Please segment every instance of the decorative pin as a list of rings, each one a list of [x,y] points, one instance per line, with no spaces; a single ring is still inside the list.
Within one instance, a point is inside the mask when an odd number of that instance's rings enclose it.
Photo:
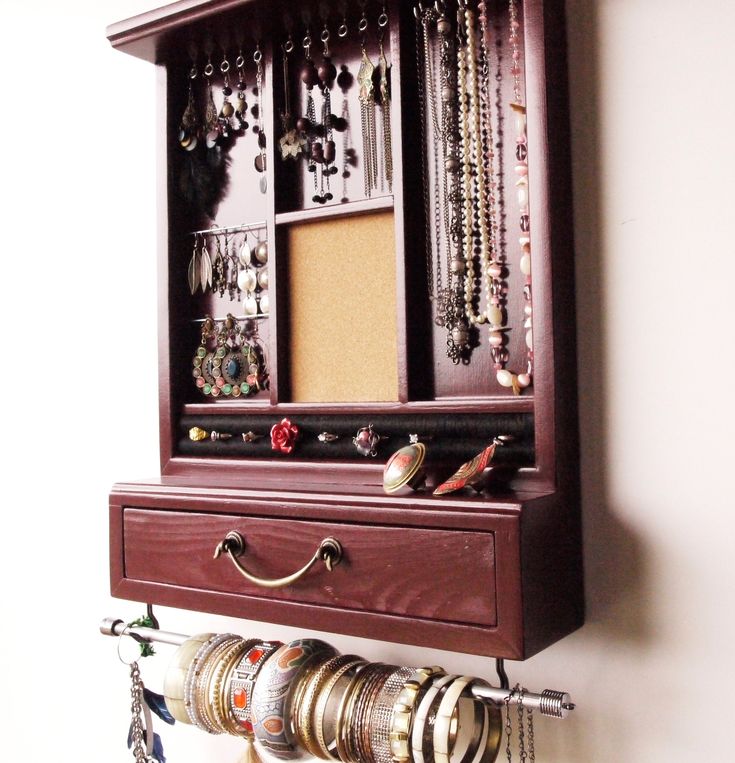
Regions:
[[[484,473],[491,461],[498,445],[504,445],[513,438],[506,436],[498,436],[493,439],[492,443],[472,459],[461,466],[453,475],[434,490],[433,494],[439,496],[455,492],[469,486],[481,493],[484,480]]]
[[[283,418],[280,423],[273,425],[270,433],[272,450],[286,454],[290,454],[294,450],[295,444],[300,432],[299,427],[291,422],[288,418]]]
[[[339,439],[339,435],[332,433],[324,431],[319,434],[317,439],[321,442],[326,444],[334,442]]]
[[[189,431],[189,437],[193,442],[200,442],[209,439],[213,442],[221,440],[228,440],[234,436],[229,433],[221,433],[214,430],[210,432],[198,427],[192,427]]]
[[[426,477],[423,467],[426,454],[426,448],[424,444],[418,441],[418,435],[410,435],[411,444],[400,449],[391,456],[385,467],[383,475],[383,488],[386,493],[394,493],[406,485],[414,490],[420,489],[424,484]]]
[[[367,457],[376,457],[379,444],[381,440],[388,439],[388,437],[379,435],[374,431],[372,423],[358,430],[356,434],[353,438],[353,444],[360,455]]]

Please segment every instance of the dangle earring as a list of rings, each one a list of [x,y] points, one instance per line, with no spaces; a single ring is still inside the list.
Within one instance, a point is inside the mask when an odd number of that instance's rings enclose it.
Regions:
[[[225,261],[221,249],[219,235],[216,238],[216,252],[213,264],[213,275],[212,282],[213,290],[217,291],[220,297],[223,296],[226,288],[225,267]],[[227,251],[227,241],[225,238],[225,254]]]
[[[378,19],[379,35],[378,33],[379,47],[378,69],[379,75],[380,108],[382,121],[383,141],[383,173],[381,177],[381,190],[384,179],[387,184],[388,191],[392,193],[393,171],[392,148],[391,115],[390,116],[391,104],[389,75],[390,69],[384,52],[384,41],[386,28],[389,22],[385,4]]]
[[[281,114],[282,130],[282,136],[279,141],[282,160],[291,159],[297,160],[303,153],[307,142],[303,135],[295,127],[291,112],[290,77],[290,68],[289,63],[290,55],[294,49],[294,43],[290,34],[287,40],[282,46],[283,69],[284,107]]]
[[[198,116],[196,110],[195,99],[193,89],[193,84],[199,74],[196,65],[195,53],[192,54],[192,64],[188,74],[188,94],[187,105],[181,119],[178,135],[178,140],[181,147],[185,150],[190,152],[194,150],[198,144],[198,136],[200,128]]]
[[[201,263],[201,259],[198,246],[199,242],[199,233],[193,233],[194,243],[192,255],[188,268],[188,282],[190,291],[193,296],[195,294],[200,284]]]
[[[343,94],[342,108],[340,118],[340,126],[343,132],[342,151],[342,192],[341,203],[349,202],[347,185],[347,181],[351,176],[351,167],[355,167],[357,163],[356,152],[352,145],[352,137],[350,127],[350,118],[348,93],[354,82],[354,77],[350,72],[346,64],[342,64],[337,79],[337,83]],[[348,30],[345,5],[343,2],[342,6],[343,14],[343,21],[338,30],[338,36],[343,39],[348,36]]]
[[[246,132],[249,126],[247,119],[247,110],[248,106],[246,98],[245,59],[240,49],[236,62],[238,81],[237,105],[232,120],[233,129],[239,132]]]
[[[253,58],[256,65],[256,85],[254,92],[258,101],[253,107],[252,112],[258,123],[253,127],[253,131],[257,133],[259,152],[254,161],[255,169],[260,173],[259,188],[262,195],[267,192],[266,140],[266,136],[263,127],[263,94],[262,90],[263,80],[263,74],[262,53],[258,43]]]
[[[205,111],[204,124],[205,139],[207,148],[211,150],[216,148],[220,135],[219,126],[219,115],[214,101],[212,81],[211,79],[214,72],[214,67],[211,61],[211,54],[209,54],[207,63],[204,69],[204,75],[206,79],[207,95],[207,102]]]
[[[223,86],[222,90],[223,98],[223,103],[219,113],[218,120],[219,132],[221,137],[227,139],[230,135],[230,130],[233,128],[232,119],[235,113],[235,109],[229,99],[233,92],[229,80],[230,63],[227,58],[226,50],[223,49],[223,59],[220,65],[220,70],[223,76]]]
[[[366,0],[361,0],[362,16],[358,26],[361,36],[361,65],[358,73],[359,97],[361,108],[361,122],[363,147],[364,188],[365,196],[369,198],[377,187],[377,176],[378,172],[377,163],[375,109],[375,90],[373,78],[375,67],[368,56],[366,45],[368,22],[365,12]]]
[[[213,285],[213,270],[212,261],[206,245],[206,236],[202,234],[202,240],[200,252],[200,280],[202,291],[205,294]]]
[[[316,120],[316,112],[312,89],[319,83],[318,71],[312,60],[311,53],[312,38],[308,26],[302,43],[305,55],[305,61],[300,73],[300,78],[306,89],[306,114],[297,120],[296,126],[305,142],[305,150],[308,162],[307,167],[308,171],[313,174],[314,194],[313,200],[318,201],[317,163],[314,157],[321,152],[315,146],[322,146],[314,139],[319,137],[319,130]]]
[[[316,160],[322,164],[321,177],[321,193],[316,202],[323,204],[334,199],[330,187],[330,177],[338,171],[334,163],[336,156],[336,146],[333,137],[333,130],[339,126],[336,115],[331,112],[331,90],[337,75],[336,68],[331,60],[329,48],[330,33],[326,21],[321,36],[321,40],[324,46],[323,51],[323,59],[317,71],[322,92],[321,128],[324,139],[323,149]]]

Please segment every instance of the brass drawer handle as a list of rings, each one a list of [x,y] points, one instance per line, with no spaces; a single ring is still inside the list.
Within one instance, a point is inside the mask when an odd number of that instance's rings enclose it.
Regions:
[[[237,557],[243,554],[245,550],[245,541],[241,534],[236,531],[230,531],[217,546],[214,553],[214,559],[218,558],[222,552],[226,552],[235,566],[246,579],[259,586],[267,588],[276,588],[283,587],[295,582],[301,578],[320,560],[324,562],[328,571],[332,571],[333,567],[340,563],[343,553],[342,546],[336,538],[328,537],[322,541],[312,557],[302,568],[288,576],[276,579],[265,579],[256,576],[246,570]]]

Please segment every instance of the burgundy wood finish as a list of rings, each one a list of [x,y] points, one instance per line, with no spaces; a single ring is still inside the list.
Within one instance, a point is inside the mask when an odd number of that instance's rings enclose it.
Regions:
[[[496,625],[495,596],[494,546],[492,533],[437,530],[241,516],[125,509],[123,516],[126,577],[199,589],[348,609],[435,620],[444,619],[449,611],[454,622],[490,626]],[[242,577],[226,555],[213,560],[213,550],[231,529],[240,532],[247,546],[240,560],[252,575],[274,579],[290,574],[307,563],[324,538],[335,537],[343,546],[344,558],[330,573],[320,562],[301,580],[281,589],[263,589]],[[462,564],[448,565],[447,560],[462,559]],[[441,577],[441,586],[436,585],[437,576]]]
[[[533,390],[518,398],[489,386],[487,364],[457,370],[442,356],[441,331],[433,328],[426,299],[423,195],[418,160],[412,2],[396,0],[390,3],[395,177],[394,196],[313,209],[297,209],[284,189],[285,170],[279,166],[274,148],[280,123],[276,108],[267,109],[268,161],[273,170],[265,199],[251,183],[231,183],[226,205],[247,210],[264,205],[268,226],[271,316],[262,333],[269,346],[271,392],[247,401],[206,401],[192,386],[188,368],[197,333],[190,320],[201,307],[186,292],[186,234],[213,221],[190,219],[183,213],[170,180],[178,158],[171,139],[185,104],[186,46],[193,32],[246,18],[261,22],[266,71],[265,96],[271,106],[282,96],[278,56],[274,67],[268,27],[289,4],[247,0],[184,0],[108,28],[111,44],[129,53],[166,65],[158,66],[160,427],[162,480],[118,485],[112,492],[110,518],[112,595],[310,628],[517,659],[530,656],[583,624],[583,605],[578,477],[573,260],[563,0],[523,0],[534,294],[535,377]],[[456,412],[534,412],[536,465],[518,472],[510,495],[460,495],[438,500],[427,494],[384,495],[380,487],[382,463],[301,462],[296,458],[265,461],[180,457],[175,450],[177,423],[182,413],[203,417],[247,411],[296,417],[308,413],[407,413],[448,416]],[[396,231],[400,402],[383,404],[290,404],[282,336],[289,336],[285,280],[288,253],[283,232],[289,223],[369,212],[394,206]],[[323,526],[336,522],[377,571],[360,570],[366,587],[353,592],[295,589],[269,595],[245,587],[227,572],[225,559],[210,577],[208,561],[189,566],[230,520],[252,522],[257,517],[263,542],[272,538],[275,557],[296,546],[305,557]],[[405,590],[390,587],[393,580],[378,563],[377,539],[384,541],[392,565],[425,542]],[[492,556],[473,556],[476,571],[468,576],[469,591],[461,588],[456,572],[467,567],[459,538],[491,540]],[[484,599],[473,598],[472,588],[492,566],[495,576]],[[517,215],[511,200],[507,215],[511,267]],[[511,367],[517,367],[522,330],[513,335]],[[521,303],[513,296],[510,313],[519,313]],[[338,581],[348,574],[347,565],[334,573]],[[442,572],[453,582],[442,591]],[[333,110],[342,96],[336,89]],[[493,2],[498,13],[506,2]]]

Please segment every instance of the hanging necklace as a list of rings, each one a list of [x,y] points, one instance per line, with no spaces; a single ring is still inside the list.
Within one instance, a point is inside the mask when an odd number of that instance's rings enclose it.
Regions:
[[[433,185],[426,156],[422,162],[425,211],[428,219],[433,215],[434,228],[433,236],[427,235],[426,244],[427,282],[430,300],[435,304],[435,323],[447,329],[447,355],[453,363],[468,362],[471,349],[469,328],[464,316],[463,303],[463,290],[465,263],[455,253],[459,251],[461,239],[461,191],[458,175],[459,168],[457,138],[456,96],[457,92],[455,56],[452,34],[452,25],[444,14],[437,19],[434,9],[429,8],[416,13],[417,53],[417,67],[419,71],[419,97],[423,145],[433,145]],[[439,88],[441,107],[437,96],[433,45],[429,29],[435,21],[439,37]],[[443,267],[441,259],[442,241],[446,243],[447,264]],[[444,171],[440,171],[439,150],[442,154]],[[446,270],[447,288],[443,287],[443,270]],[[433,130],[433,140],[427,140],[427,130]]]
[[[516,0],[509,0],[511,62],[514,102],[510,105],[513,112],[516,137],[515,157],[516,161],[515,170],[517,177],[516,186],[520,215],[519,223],[520,233],[518,240],[521,248],[520,270],[524,280],[524,318],[525,342],[527,350],[527,369],[525,373],[516,374],[506,368],[507,359],[507,351],[504,346],[493,348],[496,376],[499,384],[504,387],[511,387],[516,394],[532,384],[533,370],[532,293],[530,233],[530,218],[528,188],[528,157],[526,111],[522,96],[522,75],[520,37],[521,24],[519,20]]]
[[[389,192],[392,192],[393,174],[392,145],[391,118],[390,112],[391,106],[389,75],[389,67],[385,53],[384,46],[385,31],[389,23],[389,19],[384,2],[382,12],[378,19],[378,26],[379,56],[378,60],[380,107],[382,120],[383,142],[383,174],[381,178],[381,188],[383,177],[387,184]]]

